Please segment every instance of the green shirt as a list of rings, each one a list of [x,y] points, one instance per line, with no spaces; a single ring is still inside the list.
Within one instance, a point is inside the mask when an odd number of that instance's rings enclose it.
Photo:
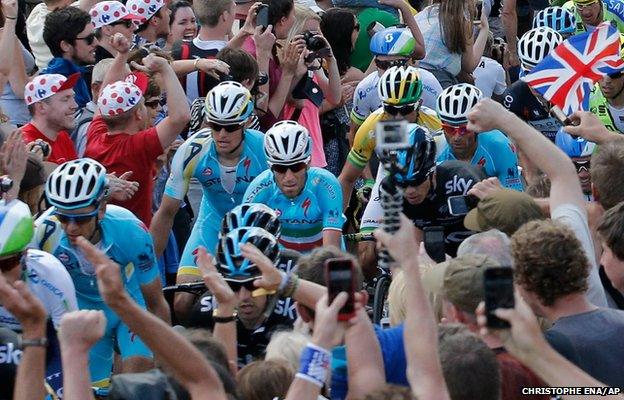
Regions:
[[[368,26],[373,22],[377,21],[385,27],[389,27],[398,24],[399,22],[398,18],[391,14],[391,13],[373,8],[364,8],[358,13],[357,18],[361,28],[351,56],[351,62],[352,66],[359,69],[364,72],[369,66],[372,60],[373,56],[369,49],[370,37],[367,31]]]

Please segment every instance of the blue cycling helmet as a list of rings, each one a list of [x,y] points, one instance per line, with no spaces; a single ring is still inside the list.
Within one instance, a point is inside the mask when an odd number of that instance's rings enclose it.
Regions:
[[[371,39],[370,44],[370,51],[376,56],[400,56],[407,57],[411,56],[414,51],[416,46],[416,41],[408,28],[390,27],[377,32]]]
[[[242,227],[233,230],[221,237],[218,242],[216,251],[217,269],[223,276],[225,280],[240,282],[245,282],[253,280],[261,276],[261,273],[257,266],[247,259],[242,256],[240,245],[247,244],[252,244],[256,247],[271,261],[273,265],[277,265],[280,255],[278,240],[272,234],[261,228],[257,227]]]
[[[399,184],[408,183],[412,186],[417,186],[424,182],[435,170],[436,144],[434,140],[427,130],[419,126],[417,126],[409,132],[408,136],[410,147],[406,149],[401,149],[396,152],[396,159],[398,164],[402,166],[402,170],[394,173],[393,178]]]
[[[557,133],[555,139],[555,144],[565,153],[572,158],[591,156],[596,146],[595,143],[591,142],[579,137],[575,138],[560,128]]]
[[[570,35],[575,33],[576,29],[576,16],[570,11],[562,7],[555,6],[553,7],[548,7],[538,12],[533,19],[533,28],[546,27],[553,29],[562,35]]]
[[[45,194],[47,199],[50,204],[56,207],[69,210],[81,208],[99,204],[106,194],[108,187],[108,181],[106,175],[106,169],[98,162],[89,158],[82,158],[75,160],[66,162],[57,167],[49,176],[45,188]]]
[[[225,235],[232,230],[243,227],[259,227],[264,229],[276,237],[279,237],[281,233],[281,225],[276,212],[265,204],[259,203],[249,203],[239,205],[230,211],[226,213],[222,221],[222,225],[220,234]]]

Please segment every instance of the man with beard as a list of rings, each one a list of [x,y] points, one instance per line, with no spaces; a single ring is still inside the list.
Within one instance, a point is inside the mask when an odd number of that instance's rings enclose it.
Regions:
[[[75,101],[81,109],[91,100],[90,85],[90,75],[84,66],[95,64],[95,51],[98,43],[91,22],[91,18],[87,12],[75,7],[68,7],[51,12],[46,18],[44,26],[43,37],[46,44],[54,57],[42,72],[49,74],[60,74],[67,77],[79,71],[81,76],[74,88]]]
[[[66,78],[58,74],[46,74],[37,76],[27,84],[24,91],[25,100],[33,119],[22,128],[23,140],[28,143],[40,140],[47,143],[50,148],[50,154],[47,161],[60,164],[77,158],[77,153],[67,131],[74,127],[74,116],[77,106],[74,96],[74,87],[81,76],[77,73]]]

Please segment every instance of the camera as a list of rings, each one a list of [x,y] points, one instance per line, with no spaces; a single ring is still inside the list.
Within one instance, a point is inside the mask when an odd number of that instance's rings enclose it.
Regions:
[[[386,152],[390,152],[402,149],[409,148],[407,120],[401,120],[399,121],[381,121],[377,123],[375,135],[376,137],[376,144],[377,152],[382,154]]]
[[[7,175],[3,175],[5,176],[0,176],[0,193],[6,193],[10,191],[12,189],[13,185],[13,180]]]
[[[47,158],[50,154],[51,150],[50,145],[46,142],[42,140],[38,139],[35,143],[32,149],[31,148],[31,152],[36,152],[36,147],[40,148],[44,158]]]
[[[302,35],[306,45],[307,49],[313,52],[321,50],[326,47],[325,41],[321,38],[317,36],[311,31],[305,31]]]

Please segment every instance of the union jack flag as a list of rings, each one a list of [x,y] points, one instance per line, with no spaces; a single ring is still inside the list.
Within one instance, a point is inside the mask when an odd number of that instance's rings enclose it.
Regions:
[[[538,64],[531,72],[522,78],[525,82],[553,104],[557,106],[568,116],[578,110],[587,110],[589,106],[589,96],[592,86],[605,75],[620,72],[624,67],[624,63],[620,56],[620,35],[618,29],[608,23],[602,23],[592,32],[572,36],[561,44]]]

